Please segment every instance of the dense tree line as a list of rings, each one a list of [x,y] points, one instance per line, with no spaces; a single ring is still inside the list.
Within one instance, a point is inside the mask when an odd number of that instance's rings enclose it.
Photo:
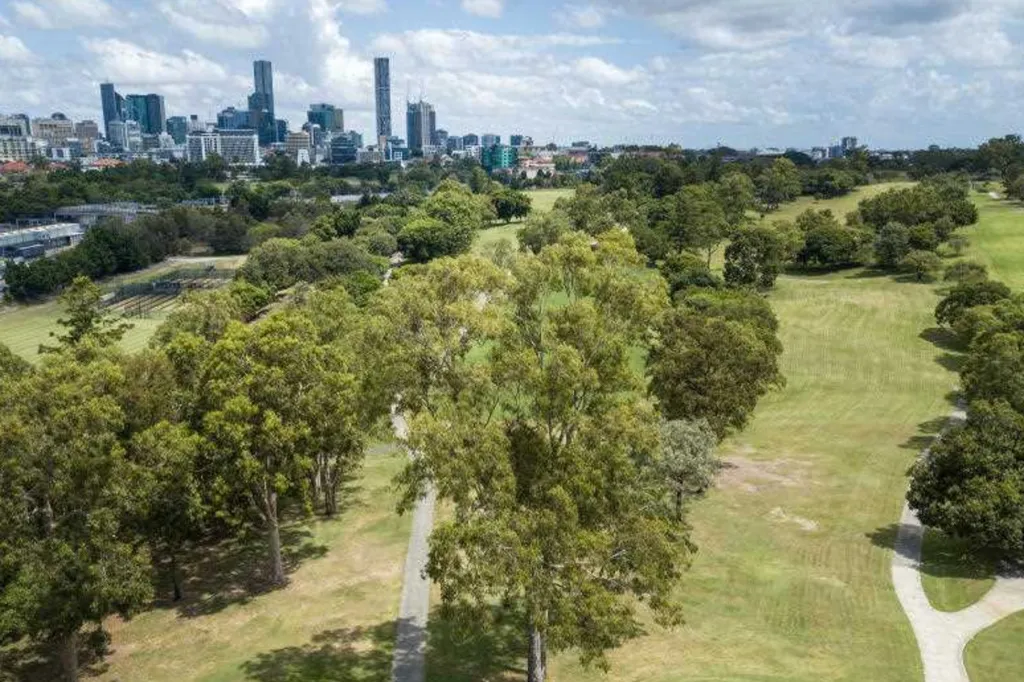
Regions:
[[[1014,293],[1002,283],[987,280],[982,266],[960,268],[958,282],[936,309],[936,321],[954,331],[967,350],[961,374],[962,394],[968,406],[966,423],[953,427],[912,470],[912,482],[908,499],[925,524],[967,541],[977,550],[996,554],[1000,558],[1018,561],[1024,559],[1024,455],[1024,344],[1024,295]]]

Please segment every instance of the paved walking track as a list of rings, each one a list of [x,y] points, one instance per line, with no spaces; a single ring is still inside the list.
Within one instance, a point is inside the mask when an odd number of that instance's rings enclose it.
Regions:
[[[1024,576],[998,576],[994,588],[977,603],[959,612],[949,613],[935,610],[931,605],[923,588],[920,571],[921,553],[924,530],[915,513],[906,505],[899,527],[892,567],[893,582],[898,598],[910,621],[918,642],[924,669],[924,682],[970,682],[963,658],[964,650],[968,642],[977,634],[1004,618],[1024,609]],[[967,415],[961,408],[951,416],[951,424],[963,423]]]
[[[412,530],[405,563],[401,598],[392,671],[392,682],[424,682],[425,676],[426,630],[429,612],[430,592],[430,582],[426,575],[429,548],[428,541],[432,530],[436,497],[435,491],[432,486],[423,498],[417,501],[413,514]],[[407,425],[403,414],[392,413],[392,422],[395,435],[401,442],[407,438]]]

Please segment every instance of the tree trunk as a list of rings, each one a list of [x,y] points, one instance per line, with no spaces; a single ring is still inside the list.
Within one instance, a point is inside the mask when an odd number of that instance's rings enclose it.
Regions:
[[[327,482],[324,492],[325,498],[325,511],[327,516],[333,518],[338,513],[337,486],[331,482]]]
[[[274,585],[284,585],[286,581],[283,564],[279,524],[277,512],[277,492],[271,492],[268,501],[268,512],[267,519],[272,571],[271,580]]]
[[[677,520],[682,520],[682,515],[683,499],[684,497],[682,489],[677,489],[675,493],[675,508],[676,516]]]
[[[60,656],[65,682],[78,682],[79,677],[78,672],[79,665],[78,660],[78,633],[75,631],[64,638],[60,643],[61,649]]]
[[[545,682],[547,669],[546,666],[546,643],[543,634],[532,625],[529,630],[528,675],[527,682]]]
[[[183,592],[178,567],[176,552],[173,550],[169,552],[170,556],[170,567],[173,586],[173,601],[176,602],[183,600]]]

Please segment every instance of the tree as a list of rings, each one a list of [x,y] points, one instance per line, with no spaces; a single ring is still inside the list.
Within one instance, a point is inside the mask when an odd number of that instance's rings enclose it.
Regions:
[[[418,218],[411,221],[404,227],[398,236],[398,246],[405,257],[414,262],[423,263],[445,256],[453,256],[466,253],[471,247],[475,234],[472,228],[444,222],[433,218]]]
[[[168,558],[174,601],[180,601],[183,596],[178,559],[186,543],[199,537],[206,511],[201,492],[201,483],[197,475],[196,465],[201,439],[185,426],[164,421],[135,435],[128,447],[127,459],[131,466],[131,492],[133,499],[130,508],[137,530],[150,544],[152,553]]]
[[[994,138],[980,146],[978,152],[983,163],[999,172],[1004,183],[1010,185],[1016,182],[1024,172],[1024,142],[1019,135],[1008,135],[1002,138]]]
[[[561,211],[556,210],[550,212],[531,215],[524,226],[518,230],[517,235],[521,250],[528,250],[536,254],[546,247],[558,242],[562,236],[571,230],[571,226],[567,217]]]
[[[703,292],[695,301],[682,300],[666,316],[659,329],[659,342],[651,351],[648,372],[651,379],[650,390],[658,398],[665,419],[706,419],[720,439],[731,430],[745,426],[760,397],[783,382],[777,361],[782,348],[763,318],[752,317],[743,309],[758,297],[738,292],[721,299],[717,293]]]
[[[746,173],[738,172],[729,172],[717,183],[716,190],[717,198],[723,209],[726,221],[730,228],[735,230],[747,221],[749,211],[754,209],[756,200],[754,183]]]
[[[791,160],[784,158],[779,158],[758,177],[756,185],[758,197],[769,212],[775,210],[784,202],[791,201],[801,194],[802,188],[799,170]]]
[[[898,223],[889,223],[880,230],[874,244],[875,252],[878,263],[884,269],[893,270],[897,268],[902,260],[911,252],[910,233],[907,227]]]
[[[1004,401],[1020,412],[1024,413],[1024,332],[1012,332],[994,333],[980,338],[973,344],[962,369],[961,378],[965,396],[971,401],[984,400],[992,402]]]
[[[795,249],[792,248],[792,240],[788,240],[786,234],[780,230],[778,226],[770,227],[761,225],[742,230],[734,236],[730,244],[726,249],[725,276],[726,283],[736,286],[751,286],[763,289],[771,289],[783,267],[793,258]]]
[[[123,522],[127,495],[124,453],[117,440],[125,419],[114,397],[123,378],[115,363],[99,350],[86,362],[66,352],[50,354],[38,369],[0,385],[0,569],[0,638],[27,636],[53,643],[59,652],[66,681],[78,680],[79,631],[85,623],[100,623],[109,615],[131,616],[151,598],[148,555],[133,542]]]
[[[507,223],[517,218],[524,218],[531,212],[532,199],[524,192],[508,189],[502,189],[491,196],[497,218]]]
[[[911,483],[908,499],[924,524],[968,541],[978,549],[998,551],[1008,558],[1019,560],[1024,558],[1024,471],[1024,416],[1003,402],[980,401],[971,404],[966,425],[952,430],[934,445],[929,456],[918,460],[911,472]]]
[[[659,271],[668,284],[670,293],[674,295],[679,292],[693,287],[702,288],[720,288],[723,284],[722,279],[716,274],[712,272],[703,259],[691,253],[685,252],[671,252],[665,259],[659,263]]]
[[[507,290],[508,303],[490,302],[499,317],[489,364],[467,366],[459,373],[466,381],[438,396],[431,409],[419,411],[413,419],[409,445],[421,454],[404,475],[406,506],[419,496],[429,481],[452,507],[453,518],[438,525],[431,536],[428,574],[439,584],[444,604],[489,608],[495,600],[524,614],[528,634],[528,680],[544,682],[548,650],[579,649],[582,662],[605,665],[604,652],[641,633],[635,613],[637,601],[647,603],[660,623],[676,624],[680,616],[671,594],[690,548],[683,528],[671,515],[669,487],[658,469],[657,412],[643,397],[641,379],[629,368],[629,348],[645,338],[649,321],[665,303],[661,285],[634,273],[641,262],[627,233],[612,230],[599,237],[595,248],[586,235],[572,234],[537,254],[520,257]],[[554,295],[564,297],[565,305],[549,305]]]
[[[225,334],[213,347],[203,369],[206,412],[203,419],[203,433],[209,442],[217,478],[211,489],[217,492],[220,509],[235,515],[248,509],[255,511],[267,531],[271,582],[277,586],[285,583],[280,534],[280,509],[286,500],[305,505],[309,500],[308,482],[313,466],[310,444],[313,419],[319,416],[319,409],[311,404],[317,394],[313,389],[326,377],[325,350],[318,345],[315,328],[308,319],[292,310],[273,315],[250,327],[233,321]]]
[[[60,302],[64,308],[66,317],[58,319],[58,324],[67,330],[66,334],[58,337],[55,332],[51,332],[51,337],[55,335],[62,348],[77,346],[88,338],[100,346],[105,346],[117,343],[133,325],[121,321],[105,310],[102,304],[102,290],[85,276],[78,276],[60,297]],[[40,345],[40,352],[54,352],[59,349]]]
[[[665,200],[667,207],[667,212],[658,228],[664,231],[677,249],[687,249],[704,254],[709,268],[714,253],[727,235],[728,225],[725,212],[718,200],[715,186],[709,182],[698,185],[687,185],[677,194]]]
[[[475,195],[466,187],[452,180],[446,180],[440,184],[432,195],[421,205],[420,210],[426,215],[462,232],[472,233],[484,227],[486,223],[496,217],[491,199],[486,195]]]
[[[917,282],[927,282],[934,281],[942,271],[942,261],[940,257],[932,251],[915,250],[906,255],[900,262],[900,268],[911,274]]]
[[[954,326],[967,309],[979,306],[990,305],[1011,297],[1011,291],[1006,285],[1000,282],[987,280],[980,282],[966,282],[958,285],[938,304],[935,314],[937,322],[941,325]]]
[[[717,444],[717,438],[709,423],[702,419],[695,421],[676,420],[662,423],[660,431],[663,471],[674,490],[676,518],[681,520],[683,516],[683,502],[686,497],[703,494],[713,483],[715,476],[721,467],[721,462],[714,456],[714,450]]]

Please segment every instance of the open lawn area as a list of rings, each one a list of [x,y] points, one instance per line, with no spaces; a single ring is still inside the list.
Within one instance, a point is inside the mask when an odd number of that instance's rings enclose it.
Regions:
[[[822,276],[783,276],[769,298],[780,320],[787,386],[763,400],[749,429],[726,441],[720,452],[728,463],[715,490],[695,504],[690,518],[700,550],[680,589],[688,624],[669,632],[651,624],[648,635],[612,653],[609,680],[663,682],[689,680],[915,680],[922,675],[918,652],[909,624],[895,596],[890,577],[891,550],[906,489],[908,466],[946,421],[956,380],[946,351],[929,341],[938,295],[934,286],[903,283],[870,271],[852,270]],[[896,185],[869,186],[849,197],[830,202],[799,201],[770,216],[790,219],[806,208],[830,208],[841,218],[861,200]],[[598,673],[581,669],[571,652],[552,660],[552,679],[562,682],[592,681]],[[431,630],[442,631],[444,623],[433,623]]]
[[[405,458],[395,447],[378,447],[369,455],[361,477],[352,484],[342,516],[338,520],[289,525],[284,532],[290,583],[285,589],[259,594],[266,551],[262,537],[204,551],[202,560],[186,569],[186,600],[181,603],[160,602],[152,609],[127,623],[111,620],[112,654],[105,662],[106,669],[89,679],[116,681],[177,682],[181,680],[220,682],[247,680],[262,682],[388,681],[409,519],[397,516],[391,482]]]
[[[50,333],[61,331],[57,321],[64,314],[58,301],[51,301],[44,303],[21,306],[0,307],[0,343],[6,345],[16,354],[30,361],[37,361],[39,344],[56,344],[55,340],[51,338]],[[128,321],[135,326],[127,332],[121,344],[125,350],[136,351],[146,346],[153,333],[166,318],[166,314],[155,313],[148,318],[135,318]]]
[[[532,210],[540,212],[547,212],[552,210],[556,201],[560,198],[568,198],[574,196],[575,189],[542,189],[540,190],[532,190],[525,193],[532,199]]]
[[[804,196],[791,203],[785,204],[776,211],[767,215],[764,219],[768,221],[781,220],[793,220],[802,213],[809,209],[821,210],[828,209],[843,223],[846,214],[857,209],[860,202],[891,189],[909,187],[916,183],[908,182],[893,182],[862,186],[844,197],[828,200],[817,200],[812,197]]]

